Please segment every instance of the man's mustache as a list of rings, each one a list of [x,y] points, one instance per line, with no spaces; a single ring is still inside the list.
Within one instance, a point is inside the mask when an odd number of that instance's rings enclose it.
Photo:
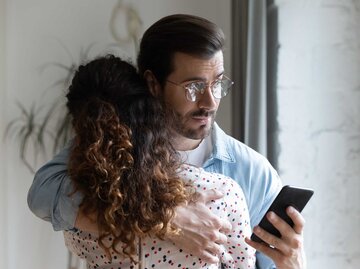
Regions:
[[[192,113],[191,114],[192,117],[206,117],[213,116],[215,115],[215,111],[209,111],[201,109],[201,110],[196,111]]]

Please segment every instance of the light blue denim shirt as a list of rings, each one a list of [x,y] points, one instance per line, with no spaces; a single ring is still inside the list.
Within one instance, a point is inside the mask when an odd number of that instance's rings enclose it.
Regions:
[[[204,170],[211,172],[215,172],[223,174],[232,178],[241,186],[245,195],[249,210],[251,226],[252,228],[257,225],[282,187],[281,181],[277,173],[266,158],[244,144],[224,133],[217,124],[214,124],[212,136],[214,148],[211,157],[204,163]],[[276,268],[273,262],[266,256],[261,253],[257,252],[257,268],[266,269],[271,269]]]
[[[242,143],[224,133],[217,124],[214,124],[212,136],[213,138],[213,151],[209,159],[205,162],[204,167],[205,171],[221,173],[234,179],[242,188],[248,204],[250,214],[251,226],[253,227],[258,224],[279,191],[281,187],[281,182],[277,173],[268,162],[267,159]],[[39,169],[35,175],[33,183],[28,194],[28,204],[33,213],[37,216],[52,223],[54,230],[66,230],[73,229],[79,205],[82,199],[81,194],[77,193],[70,195],[73,190],[73,187],[67,173],[67,166],[70,144],[49,162]],[[263,254],[257,252],[257,268],[266,269],[275,268],[273,262]]]

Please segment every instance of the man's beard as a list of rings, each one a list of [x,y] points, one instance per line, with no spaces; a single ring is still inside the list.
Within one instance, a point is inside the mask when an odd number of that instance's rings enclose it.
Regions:
[[[173,130],[177,134],[190,139],[198,140],[203,139],[209,135],[213,126],[215,119],[216,111],[208,111],[201,109],[186,115],[182,115],[173,110],[167,114],[172,116],[171,122],[171,126]],[[187,126],[187,122],[193,117],[200,117],[202,116],[206,117],[211,116],[210,124],[204,125],[197,128],[192,128]]]

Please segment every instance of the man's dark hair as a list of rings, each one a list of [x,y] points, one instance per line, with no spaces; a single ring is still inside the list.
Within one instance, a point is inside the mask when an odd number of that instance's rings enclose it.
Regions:
[[[167,77],[173,70],[173,60],[175,52],[180,52],[202,58],[209,58],[219,51],[223,49],[224,39],[224,33],[217,25],[203,18],[191,15],[177,14],[165,17],[156,22],[149,28],[145,32],[140,44],[140,49],[137,61],[140,75],[142,76],[146,70],[151,70],[160,84],[163,85]]]

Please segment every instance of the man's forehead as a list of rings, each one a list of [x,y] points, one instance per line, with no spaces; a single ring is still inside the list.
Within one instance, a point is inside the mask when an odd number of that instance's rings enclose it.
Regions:
[[[214,55],[205,58],[184,53],[180,52],[175,52],[173,59],[173,67],[172,73],[179,74],[179,73],[184,74],[191,74],[212,72],[218,73],[217,75],[223,73],[224,68],[223,55],[222,51],[218,51]]]

